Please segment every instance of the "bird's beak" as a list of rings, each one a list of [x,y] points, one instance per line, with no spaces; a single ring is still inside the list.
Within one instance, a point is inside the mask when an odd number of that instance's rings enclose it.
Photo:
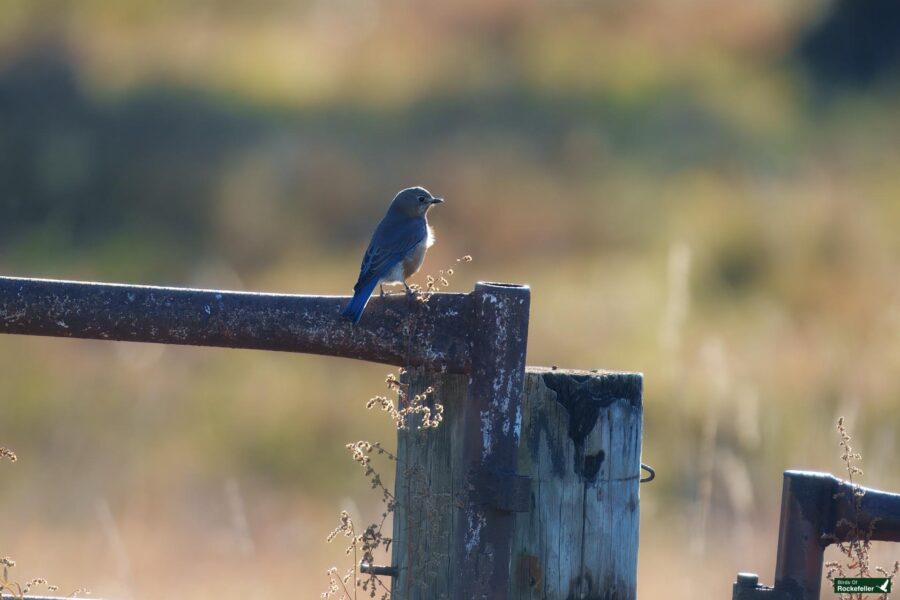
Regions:
[[[445,202],[443,198],[435,197],[430,200],[431,205],[432,204],[437,204]]]

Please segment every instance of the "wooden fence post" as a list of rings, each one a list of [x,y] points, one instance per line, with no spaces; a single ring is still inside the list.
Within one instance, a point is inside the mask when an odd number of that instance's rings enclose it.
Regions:
[[[582,598],[635,599],[639,514],[638,510],[642,416],[642,378],[640,374],[572,371],[529,368],[526,373],[516,474],[531,479],[526,512],[515,512],[508,572],[509,589],[491,591],[493,597],[521,600]],[[415,424],[398,435],[397,506],[394,518],[393,564],[399,567],[392,594],[393,600],[470,599],[454,556],[454,543],[470,524],[461,519],[460,503],[474,491],[459,489],[464,467],[463,444],[468,424],[463,417],[467,383],[466,376],[411,371],[408,375],[410,398],[432,386],[432,400],[444,405],[443,421],[438,428],[417,429]]]

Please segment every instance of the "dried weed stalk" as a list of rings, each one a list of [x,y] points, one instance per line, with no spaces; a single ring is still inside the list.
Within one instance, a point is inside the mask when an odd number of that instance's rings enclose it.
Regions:
[[[873,518],[865,528],[860,526],[861,501],[866,491],[854,480],[854,476],[860,476],[864,472],[856,465],[862,460],[861,453],[855,453],[850,445],[851,437],[848,432],[842,416],[837,420],[837,430],[840,437],[841,459],[844,463],[853,496],[853,521],[843,519],[837,523],[838,527],[846,527],[849,532],[849,539],[845,540],[832,536],[831,540],[845,557],[846,563],[839,561],[830,561],[824,565],[827,569],[826,578],[832,583],[836,577],[872,577],[874,571],[884,577],[893,578],[900,570],[900,561],[895,561],[890,572],[879,566],[870,567],[870,555],[871,539],[878,520]],[[864,596],[871,599],[869,594],[856,593],[839,595],[840,600],[864,600]],[[888,594],[879,595],[878,600],[887,600]],[[843,491],[835,496],[842,497]]]
[[[349,540],[344,553],[352,558],[352,564],[342,576],[336,567],[330,568],[326,573],[329,579],[329,588],[319,596],[323,598],[337,598],[341,600],[357,599],[357,589],[362,589],[363,593],[374,599],[380,591],[380,600],[390,599],[390,591],[377,576],[362,574],[359,570],[360,563],[372,564],[375,552],[379,549],[389,550],[391,538],[386,538],[381,535],[381,526],[388,513],[384,512],[381,524],[371,524],[362,533],[358,533],[350,516],[346,511],[342,510],[339,525],[327,535],[326,541],[330,542],[340,536]]]
[[[325,539],[328,543],[342,536],[349,541],[344,553],[352,558],[352,565],[341,575],[337,567],[333,567],[326,572],[329,582],[328,589],[319,596],[324,599],[355,600],[360,589],[372,599],[380,593],[380,600],[388,600],[391,594],[387,586],[376,575],[360,573],[360,563],[373,564],[377,551],[389,552],[393,538],[384,535],[383,528],[388,516],[396,510],[396,500],[393,492],[384,485],[381,476],[372,464],[373,453],[396,463],[398,459],[378,442],[359,441],[345,445],[353,460],[361,466],[373,489],[379,490],[384,508],[380,522],[368,525],[362,533],[357,532],[351,517],[346,511],[342,511],[339,524]],[[390,417],[398,430],[409,430],[414,422],[417,431],[424,433],[439,426],[443,419],[444,406],[436,398],[434,388],[428,387],[422,393],[409,397],[407,384],[400,382],[406,372],[401,369],[399,374],[389,373],[385,381],[389,393],[398,395],[396,404],[388,395],[378,395],[368,399],[366,409],[378,408]],[[439,270],[438,276],[427,275],[425,289],[415,284],[410,286],[421,305],[426,305],[431,295],[449,286],[449,279],[455,272],[453,268]],[[407,470],[416,492],[410,496],[425,506],[437,506],[424,479]],[[413,343],[414,323],[407,323],[403,331],[409,345]],[[436,521],[444,517],[435,509],[428,511]],[[469,263],[474,259],[467,255],[456,260],[457,263]]]
[[[46,579],[40,577],[31,579],[30,581],[23,583],[15,581],[10,578],[10,570],[16,566],[16,562],[10,557],[0,557],[0,565],[2,565],[2,576],[0,576],[0,594],[11,596],[14,600],[21,600],[30,592],[36,588],[43,588],[50,592],[55,592],[59,590],[58,586],[50,584]],[[14,463],[18,458],[15,452],[5,447],[0,447],[0,459],[6,459]],[[83,594],[91,593],[84,589],[78,589],[67,596],[73,598]]]
[[[49,591],[53,592],[58,590],[57,586],[49,584],[47,580],[43,578],[35,578],[23,584],[10,579],[9,570],[15,566],[15,561],[9,557],[2,557],[0,561],[3,567],[2,574],[2,578],[0,578],[0,593],[7,593],[17,600],[20,600],[34,588],[39,587],[43,587]]]
[[[422,416],[417,425],[417,429],[436,428],[442,422],[444,406],[434,400],[434,388],[429,387],[421,393],[408,398],[405,386],[399,382],[406,372],[401,369],[399,377],[390,372],[386,379],[388,389],[398,394],[399,407],[393,400],[386,396],[374,396],[367,401],[366,408],[371,409],[377,407],[389,415],[394,422],[398,430],[408,429],[411,416],[416,415]]]
[[[411,284],[410,287],[414,292],[418,300],[424,303],[428,300],[431,295],[450,285],[449,278],[455,274],[454,268],[448,268],[446,269],[440,269],[436,277],[432,275],[426,275],[426,283],[424,288],[416,284]],[[471,263],[473,259],[471,255],[466,255],[455,260],[457,264]]]

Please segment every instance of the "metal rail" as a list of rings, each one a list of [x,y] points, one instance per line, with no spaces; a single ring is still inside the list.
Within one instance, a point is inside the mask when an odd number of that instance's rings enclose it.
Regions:
[[[355,326],[340,317],[340,310],[350,298],[334,296],[307,296],[0,277],[0,333],[268,350],[331,355],[401,366],[420,366],[453,372],[468,372],[471,367],[471,355],[467,335],[473,321],[473,294],[433,293],[426,302],[404,294],[372,299],[360,323]]]

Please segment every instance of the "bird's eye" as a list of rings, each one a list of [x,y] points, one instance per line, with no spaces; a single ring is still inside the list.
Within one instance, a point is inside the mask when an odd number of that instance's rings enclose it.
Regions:
[[[424,196],[420,196],[417,198],[420,203],[424,203],[426,199]]]

